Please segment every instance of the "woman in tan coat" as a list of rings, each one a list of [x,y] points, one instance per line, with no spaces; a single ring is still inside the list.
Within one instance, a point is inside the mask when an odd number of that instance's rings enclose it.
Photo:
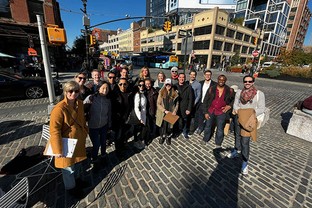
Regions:
[[[72,194],[77,196],[81,192],[76,185],[76,181],[75,177],[81,168],[80,162],[86,159],[86,151],[85,147],[88,130],[85,119],[84,112],[83,104],[81,100],[77,99],[79,95],[79,85],[74,81],[70,81],[65,83],[63,88],[64,94],[64,99],[57,104],[54,108],[51,113],[50,122],[50,140],[52,148],[54,154],[56,154],[55,159],[55,166],[62,169],[63,181],[66,189]],[[62,153],[62,138],[73,138],[78,140],[72,158],[66,158]]]
[[[165,80],[165,87],[162,88],[159,93],[157,101],[156,121],[156,125],[160,127],[160,139],[158,143],[163,144],[165,140],[168,145],[172,144],[171,143],[172,131],[173,125],[163,120],[164,116],[170,112],[175,116],[178,109],[179,103],[177,97],[178,99],[178,93],[172,86],[172,82],[169,78]]]

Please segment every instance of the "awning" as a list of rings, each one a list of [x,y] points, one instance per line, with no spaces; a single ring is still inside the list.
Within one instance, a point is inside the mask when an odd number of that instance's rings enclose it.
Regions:
[[[16,58],[16,57],[3,53],[0,52],[0,57],[9,58]]]

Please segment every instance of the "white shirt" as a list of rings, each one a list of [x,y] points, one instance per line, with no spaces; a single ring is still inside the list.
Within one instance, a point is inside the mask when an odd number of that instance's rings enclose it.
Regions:
[[[143,121],[144,125],[146,124],[146,108],[147,100],[144,94],[142,92],[141,97],[141,101],[140,98],[140,93],[136,93],[135,96],[134,103],[134,107],[135,113],[138,119]],[[141,112],[139,109],[139,104],[141,108]]]
[[[210,86],[211,82],[211,81],[210,79],[208,83],[206,83],[206,80],[204,83],[202,89],[202,95],[201,102],[203,103],[206,93]]]

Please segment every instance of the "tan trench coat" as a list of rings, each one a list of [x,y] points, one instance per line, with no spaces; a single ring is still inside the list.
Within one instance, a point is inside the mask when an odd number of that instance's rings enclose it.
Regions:
[[[248,109],[239,109],[238,112],[238,121],[242,127],[240,132],[241,136],[246,137],[251,137],[253,141],[257,141],[257,119],[255,109],[251,108],[246,108]]]
[[[68,105],[67,99],[66,97],[56,105],[53,109],[51,113],[50,120],[50,141],[52,149],[54,154],[62,154],[62,138],[73,138],[78,139],[78,141],[72,158],[55,158],[55,167],[59,168],[63,168],[68,167],[74,164],[86,159],[86,149],[85,147],[88,130],[85,119],[84,112],[83,104],[81,100],[76,100],[77,111],[72,107]]]
[[[172,106],[171,109],[165,109],[164,104],[164,99],[166,95],[165,94],[165,90],[167,90],[164,86],[160,91],[157,99],[157,103],[156,120],[156,125],[159,127],[163,126],[162,125],[163,119],[165,115],[165,110],[168,110],[173,113],[176,113],[178,109],[179,105],[179,103],[177,99],[178,97],[178,92],[172,88],[170,89],[173,90],[172,94],[172,98],[170,98],[174,100],[175,105]],[[171,125],[171,129],[173,126],[174,125]]]

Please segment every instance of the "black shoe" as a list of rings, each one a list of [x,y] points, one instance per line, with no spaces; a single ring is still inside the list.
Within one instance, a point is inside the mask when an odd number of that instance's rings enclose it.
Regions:
[[[159,144],[163,144],[165,141],[165,137],[163,135],[159,140]]]
[[[75,188],[67,190],[68,193],[74,197],[78,199],[82,199],[84,197],[84,193],[83,193],[82,189],[81,189],[76,186]]]
[[[167,145],[171,145],[171,137],[167,137],[166,139],[166,143]]]

